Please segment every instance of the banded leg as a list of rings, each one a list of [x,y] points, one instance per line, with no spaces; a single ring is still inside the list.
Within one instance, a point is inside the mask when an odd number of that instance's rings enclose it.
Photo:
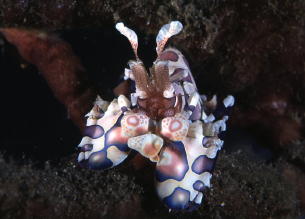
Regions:
[[[208,101],[206,96],[202,94],[201,98],[203,101],[203,107],[207,115],[208,114],[209,115],[207,118],[203,119],[205,122],[213,122],[211,121],[222,119],[223,117],[228,115],[233,106],[235,102],[235,98],[231,95],[229,95],[221,101],[218,101],[216,95],[213,96],[211,100]]]
[[[191,72],[188,64],[185,58],[181,52],[176,49],[172,48],[167,48],[159,55],[158,59],[163,61],[167,61],[169,70],[170,80],[173,84],[176,96],[180,95],[184,96],[182,105],[184,106],[184,110],[188,111],[190,115],[189,120],[197,120],[201,118],[201,113],[202,109],[200,96],[199,96],[195,81]]]

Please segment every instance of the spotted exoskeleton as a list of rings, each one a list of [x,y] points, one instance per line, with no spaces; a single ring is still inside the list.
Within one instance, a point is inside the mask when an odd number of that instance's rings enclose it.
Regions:
[[[124,161],[131,150],[135,150],[145,157],[156,163],[156,172],[155,177],[157,194],[169,209],[179,210],[192,209],[202,202],[204,188],[210,186],[211,173],[213,169],[218,151],[222,148],[223,142],[220,136],[226,130],[227,110],[234,105],[234,99],[231,95],[218,103],[215,95],[209,102],[204,95],[199,94],[187,62],[181,52],[173,48],[164,48],[167,41],[170,37],[179,33],[182,29],[182,24],[176,20],[163,26],[157,35],[156,42],[157,57],[148,73],[137,53],[138,42],[136,33],[119,22],[116,27],[119,32],[128,38],[135,54],[136,59],[129,62],[129,68],[125,70],[124,79],[134,83],[134,89],[128,97],[121,95],[110,103],[98,97],[93,108],[87,115],[87,126],[84,132],[84,136],[79,146],[81,151],[78,157],[78,163],[91,169],[104,169],[113,167]]]

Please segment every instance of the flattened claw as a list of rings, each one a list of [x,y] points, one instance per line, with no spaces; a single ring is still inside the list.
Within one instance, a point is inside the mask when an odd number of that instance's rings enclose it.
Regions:
[[[190,210],[202,203],[203,195],[202,193],[206,187],[210,187],[210,181],[212,176],[211,172],[213,168],[215,160],[206,156],[207,150],[202,147],[202,143],[194,139],[187,138],[182,142],[175,142],[170,145],[165,145],[160,155],[160,160],[157,164],[156,169],[156,188],[159,197],[169,209],[178,210]]]
[[[122,134],[120,123],[122,116],[122,106],[128,106],[128,102],[126,102],[122,96],[119,100],[115,99],[110,104],[98,97],[92,110],[88,114],[87,125],[84,130],[83,134],[84,136],[79,145],[80,152],[77,159],[81,166],[93,169],[106,169],[117,165],[123,161],[127,157],[130,150],[127,145],[127,139]]]

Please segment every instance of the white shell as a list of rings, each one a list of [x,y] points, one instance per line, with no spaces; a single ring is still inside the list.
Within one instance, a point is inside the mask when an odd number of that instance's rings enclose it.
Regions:
[[[194,86],[195,85],[189,82],[185,81],[183,84],[184,89],[185,91],[188,95],[192,94],[196,92],[196,87]]]
[[[80,152],[78,156],[78,162],[80,162],[85,159],[85,155],[84,152]]]
[[[214,159],[216,157],[217,153],[217,152],[222,148],[217,146],[217,145],[216,145],[209,147],[206,151],[206,156],[211,159]]]
[[[226,131],[226,121],[228,120],[228,116],[224,116],[223,119],[217,121],[213,123],[213,127],[216,134],[220,133],[222,131]]]
[[[210,114],[205,120],[204,118],[204,122],[207,123],[213,122],[215,120],[215,116],[212,114]]]
[[[207,116],[204,110],[202,110],[201,120],[202,119],[204,122],[207,118]]]
[[[199,192],[198,193],[198,194],[195,199],[194,202],[198,204],[201,204],[203,196],[203,193]]]
[[[87,126],[92,125],[96,123],[96,118],[98,118],[101,113],[99,110],[100,109],[105,112],[107,109],[109,105],[109,102],[104,100],[99,96],[98,95],[94,103],[94,106],[89,113],[86,114],[85,117],[88,117],[87,124]]]
[[[154,134],[148,133],[150,134],[146,134],[135,137],[129,138],[128,142],[128,146],[133,149],[137,151],[143,155],[144,157],[148,158],[152,161],[155,162],[159,161],[159,157],[158,155],[163,145],[163,139],[160,137]]]
[[[134,76],[131,70],[126,68],[125,67],[124,74],[124,80],[125,80],[129,79],[134,80]]]
[[[138,97],[136,93],[131,93],[130,96],[132,106],[135,106],[137,103],[137,99]]]
[[[189,97],[188,102],[188,104],[191,106],[195,106],[196,108],[196,106],[199,102],[199,98],[200,98],[198,94],[199,93],[194,93]]]
[[[125,95],[120,95],[118,98],[118,103],[121,108],[124,107],[130,108],[131,103],[130,102],[127,97],[123,96]]]
[[[226,108],[229,107],[233,106],[235,101],[234,97],[231,95],[227,96],[223,101],[223,105],[224,104]]]
[[[103,109],[101,110],[106,111],[110,103],[109,102],[104,100],[99,96],[97,96],[97,97],[94,104],[98,105],[100,109]]]
[[[187,136],[193,138],[201,138],[203,135],[202,136],[203,132],[202,122],[198,120],[190,124]]]

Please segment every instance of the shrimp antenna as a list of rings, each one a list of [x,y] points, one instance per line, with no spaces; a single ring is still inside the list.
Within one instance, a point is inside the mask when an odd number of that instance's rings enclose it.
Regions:
[[[173,21],[168,24],[163,25],[158,34],[156,38],[156,41],[157,45],[156,50],[159,57],[160,54],[163,50],[166,43],[170,37],[177,34],[182,30],[183,26],[180,21]]]
[[[121,22],[119,23],[117,23],[115,27],[121,34],[128,38],[129,41],[131,45],[137,60],[139,60],[137,52],[138,44],[138,38],[135,32],[127,27]]]

